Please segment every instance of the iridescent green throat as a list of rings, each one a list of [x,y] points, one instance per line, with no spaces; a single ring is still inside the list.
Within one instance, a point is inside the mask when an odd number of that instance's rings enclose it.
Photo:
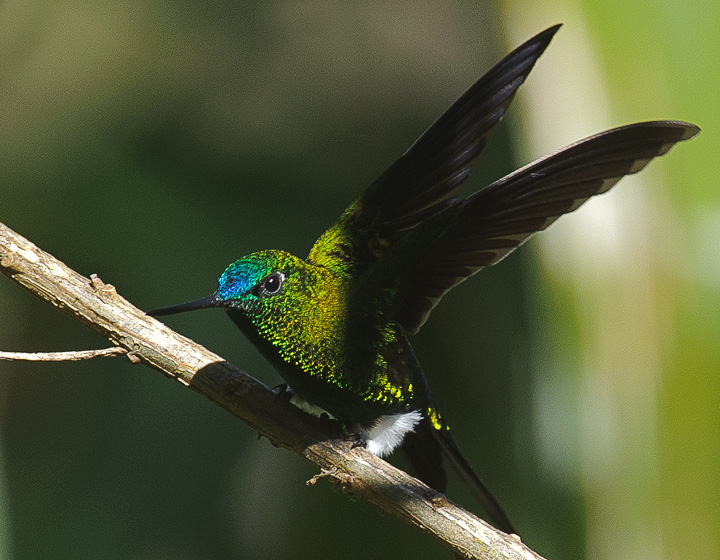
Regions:
[[[398,326],[387,321],[369,322],[366,312],[350,307],[357,295],[348,292],[349,285],[327,268],[311,264],[282,251],[263,251],[246,256],[230,265],[222,275],[216,297],[236,324],[283,376],[295,392],[339,418],[349,421],[369,421],[380,413],[401,412],[414,403],[415,389],[412,381],[400,381],[407,378],[407,368],[420,370],[414,355]]]

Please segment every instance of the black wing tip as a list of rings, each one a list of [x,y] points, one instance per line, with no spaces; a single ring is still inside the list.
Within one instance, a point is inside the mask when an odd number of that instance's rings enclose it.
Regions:
[[[533,45],[537,44],[541,49],[541,54],[545,50],[555,35],[562,26],[562,23],[558,23],[553,25],[538,33],[526,41],[524,45]]]
[[[679,130],[682,133],[678,141],[683,141],[692,138],[701,132],[701,128],[695,124],[687,122],[670,120],[671,121],[657,121],[662,126]]]
[[[666,129],[669,131],[674,130],[680,132],[680,136],[677,141],[681,141],[689,139],[701,132],[701,128],[697,125],[688,122],[677,120],[654,120],[650,121],[644,121],[633,123],[606,131],[611,132],[617,130],[637,128],[659,128]]]
[[[556,24],[538,33],[527,40],[514,49],[496,64],[487,74],[492,75],[493,70],[506,67],[507,63],[512,62],[515,64],[521,60],[526,60],[522,66],[526,66],[526,71],[522,73],[527,76],[532,68],[545,51],[562,24]]]
[[[535,37],[538,38],[543,37],[547,37],[548,42],[557,32],[563,25],[563,23],[557,23],[553,25],[538,33]]]
[[[697,125],[691,123],[683,122],[679,122],[678,124],[684,127],[686,131],[686,133],[682,139],[682,140],[686,140],[694,137],[703,130]]]
[[[556,157],[563,153],[592,143],[607,142],[609,137],[617,138],[633,138],[640,141],[653,142],[661,142],[667,144],[667,150],[657,154],[653,158],[662,155],[675,144],[693,138],[702,130],[697,125],[683,121],[675,120],[652,120],[650,121],[640,121],[608,129],[577,141],[546,156],[534,161],[510,174],[508,177],[518,174],[537,164]]]

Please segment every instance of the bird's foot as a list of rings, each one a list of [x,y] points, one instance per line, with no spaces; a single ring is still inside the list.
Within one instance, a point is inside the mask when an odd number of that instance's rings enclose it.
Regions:
[[[363,436],[357,432],[353,434],[349,434],[345,436],[344,441],[348,441],[352,442],[351,449],[354,449],[359,447],[366,448],[367,446],[367,442]]]

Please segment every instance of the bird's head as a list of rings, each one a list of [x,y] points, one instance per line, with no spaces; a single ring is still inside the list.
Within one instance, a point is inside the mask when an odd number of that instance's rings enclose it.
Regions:
[[[153,316],[169,315],[186,311],[216,307],[238,311],[252,320],[257,319],[286,307],[296,291],[304,291],[306,280],[303,270],[308,266],[305,262],[285,252],[273,250],[268,250],[247,255],[229,265],[220,277],[217,290],[211,295],[201,299],[178,305],[153,310],[148,313]]]

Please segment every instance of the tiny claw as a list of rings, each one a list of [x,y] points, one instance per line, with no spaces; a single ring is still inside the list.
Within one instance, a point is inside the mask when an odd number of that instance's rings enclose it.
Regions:
[[[349,434],[343,439],[346,441],[352,441],[351,450],[359,447],[366,448],[367,442],[361,435],[356,433],[357,434]]]

